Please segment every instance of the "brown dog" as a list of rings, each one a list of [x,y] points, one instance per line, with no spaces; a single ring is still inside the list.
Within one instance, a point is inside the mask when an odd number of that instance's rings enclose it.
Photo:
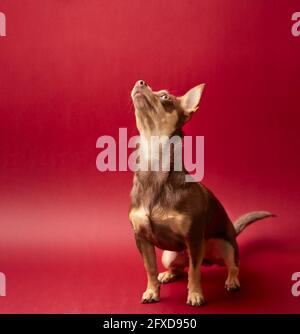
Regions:
[[[273,215],[263,211],[249,213],[241,217],[233,224],[219,201],[204,185],[193,182],[186,182],[186,170],[178,171],[173,168],[174,150],[170,153],[171,166],[170,171],[136,171],[134,178],[129,215],[134,231],[137,246],[143,258],[148,280],[147,288],[142,297],[142,303],[159,302],[160,283],[166,283],[174,280],[182,274],[184,270],[188,265],[188,293],[187,304],[194,306],[201,306],[204,302],[200,281],[200,266],[203,260],[227,266],[228,274],[224,287],[231,292],[240,288],[238,277],[239,267],[239,257],[236,237],[247,225],[255,221]],[[204,84],[194,87],[181,97],[176,97],[165,91],[154,92],[144,81],[140,80],[135,84],[131,95],[135,109],[136,123],[141,136],[149,143],[152,136],[166,136],[171,139],[174,135],[182,136],[182,127],[197,109],[204,88]],[[164,249],[162,261],[167,271],[158,275],[155,250],[155,246]],[[140,146],[140,155],[145,155],[145,150]],[[152,155],[147,154],[146,161]]]

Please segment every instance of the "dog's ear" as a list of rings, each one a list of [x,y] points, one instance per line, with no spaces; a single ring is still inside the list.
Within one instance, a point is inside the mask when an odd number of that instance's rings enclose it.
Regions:
[[[187,119],[188,120],[191,116],[198,108],[198,107],[201,97],[203,91],[205,86],[205,84],[200,84],[189,90],[186,94],[179,98],[180,100],[181,107],[183,108],[185,115]]]

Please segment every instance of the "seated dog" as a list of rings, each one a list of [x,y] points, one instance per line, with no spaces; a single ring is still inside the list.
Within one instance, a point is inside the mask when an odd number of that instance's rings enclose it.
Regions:
[[[174,149],[170,153],[170,171],[164,171],[139,170],[135,172],[131,197],[129,216],[134,232],[137,246],[142,256],[147,274],[148,282],[146,290],[143,294],[142,303],[150,303],[159,301],[160,293],[160,283],[167,283],[179,277],[188,265],[188,291],[187,304],[194,306],[201,306],[205,301],[200,283],[200,266],[203,261],[225,265],[229,271],[224,287],[229,291],[239,290],[240,285],[238,277],[239,269],[239,255],[236,237],[246,226],[257,220],[271,216],[271,213],[263,211],[253,212],[243,215],[233,224],[222,205],[210,190],[203,185],[195,182],[186,182],[187,171],[183,168],[180,172],[174,168]],[[143,138],[140,145],[140,157],[151,164],[152,154],[149,154],[151,137],[156,136],[166,136],[170,139],[174,136],[183,136],[182,131],[183,126],[197,109],[205,84],[198,85],[187,92],[184,96],[178,97],[172,95],[165,90],[154,92],[142,79],[135,84],[131,94],[135,110],[136,124],[140,134]],[[168,271],[158,274],[156,261],[155,246],[165,250],[161,260]]]

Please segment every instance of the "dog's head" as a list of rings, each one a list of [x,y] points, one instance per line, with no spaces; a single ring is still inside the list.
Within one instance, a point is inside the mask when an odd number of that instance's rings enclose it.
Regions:
[[[136,83],[132,91],[131,95],[135,109],[137,127],[141,135],[146,136],[163,136],[161,135],[171,136],[183,127],[182,126],[191,118],[193,113],[197,110],[204,87],[203,83],[191,89],[184,95],[180,97],[176,97],[165,90],[156,91],[152,91],[151,87],[143,80],[136,81]]]

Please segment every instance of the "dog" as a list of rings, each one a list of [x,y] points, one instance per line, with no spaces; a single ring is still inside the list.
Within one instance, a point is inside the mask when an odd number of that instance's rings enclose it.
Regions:
[[[201,263],[214,263],[226,266],[228,271],[225,287],[228,291],[237,291],[241,286],[238,278],[239,270],[239,253],[236,238],[245,227],[256,221],[274,215],[266,211],[251,212],[242,216],[233,224],[222,205],[212,192],[201,183],[193,182],[186,182],[187,170],[178,171],[173,168],[174,154],[174,149],[170,154],[171,167],[169,171],[157,171],[137,170],[134,175],[129,213],[129,217],[134,233],[136,244],[143,260],[147,275],[147,286],[140,302],[145,303],[159,302],[160,296],[160,284],[173,281],[180,277],[188,266],[188,289],[187,304],[193,306],[202,306],[205,302],[201,286],[200,267]],[[182,128],[191,118],[193,114],[198,108],[205,84],[201,84],[191,89],[181,97],[177,97],[171,94],[166,90],[154,91],[144,80],[138,80],[131,93],[135,114],[137,128],[144,141],[150,143],[151,136],[166,136],[170,139],[174,136],[183,136]],[[167,271],[158,274],[155,247],[163,249],[162,262]],[[151,154],[146,154],[141,141],[140,155],[148,155],[141,158],[151,159]]]

